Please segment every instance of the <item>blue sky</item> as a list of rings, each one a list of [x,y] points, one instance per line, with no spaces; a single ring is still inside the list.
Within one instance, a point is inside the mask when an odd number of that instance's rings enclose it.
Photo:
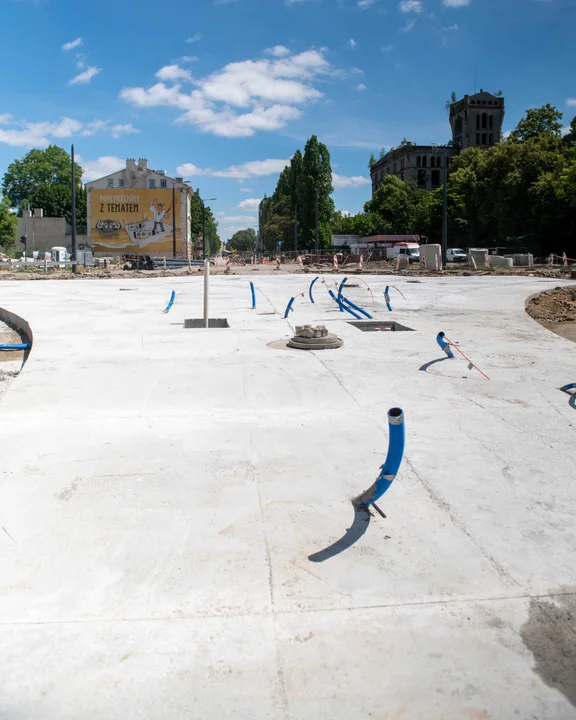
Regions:
[[[31,148],[55,143],[67,148],[73,141],[89,180],[123,167],[125,157],[147,157],[151,167],[184,176],[207,197],[218,198],[210,203],[219,219],[223,240],[237,229],[255,225],[255,202],[273,191],[280,168],[313,132],[328,145],[333,161],[336,208],[357,213],[371,194],[367,166],[370,153],[399,143],[403,137],[417,143],[446,142],[450,136],[444,104],[453,89],[460,97],[477,89],[503,90],[506,100],[505,130],[513,128],[527,108],[550,102],[564,112],[565,126],[576,113],[576,46],[574,39],[576,0],[183,0],[177,3],[142,0],[2,0],[3,32],[1,47],[2,91],[0,102],[0,172]]]

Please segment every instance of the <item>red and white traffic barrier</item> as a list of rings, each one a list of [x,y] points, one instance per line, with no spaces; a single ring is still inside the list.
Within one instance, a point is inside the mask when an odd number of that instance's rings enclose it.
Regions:
[[[566,253],[564,252],[562,256],[563,265],[566,267],[568,266],[568,261]]]
[[[333,258],[333,264],[335,269],[338,269],[339,266],[338,263],[337,255],[334,255]]]
[[[230,257],[229,255],[226,259],[225,264],[225,271],[229,270],[230,264]]]
[[[362,254],[360,257],[359,264],[359,268],[362,269],[363,269],[364,261],[364,257]]]
[[[297,259],[299,264],[301,268],[304,268],[302,256],[299,255]]]
[[[281,259],[280,256],[277,256],[276,259],[276,269],[279,270],[280,270]]]

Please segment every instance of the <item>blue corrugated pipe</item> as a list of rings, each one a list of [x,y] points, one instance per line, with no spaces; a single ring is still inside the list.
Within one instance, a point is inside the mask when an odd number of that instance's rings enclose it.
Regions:
[[[288,317],[289,313],[292,309],[292,306],[295,300],[295,297],[292,297],[289,302],[286,308],[284,317],[282,318],[285,319]]]
[[[341,302],[334,294],[333,291],[329,289],[328,291],[330,295],[338,305],[341,311],[346,310],[349,314],[353,315],[356,319],[360,320],[363,318]]]
[[[256,299],[254,285],[252,281],[251,280],[250,285],[252,300],[252,309],[255,309],[256,307]]]
[[[174,302],[176,295],[175,291],[172,291],[171,297],[169,302],[167,306],[164,311],[164,313],[168,313],[170,310]]]
[[[444,332],[439,332],[436,338],[437,342],[441,348],[446,354],[448,358],[455,358],[451,350],[450,346],[444,339],[445,335]]]
[[[312,292],[314,284],[319,278],[319,276],[316,276],[312,281],[309,287],[309,296],[311,303],[315,303]]]
[[[389,311],[392,312],[392,307],[390,301],[389,290],[389,286],[386,286],[384,293],[386,304]]]
[[[0,351],[4,351],[26,350],[31,348],[31,343],[25,344],[0,344]]]
[[[338,297],[341,297],[342,295],[342,289],[348,278],[346,277],[345,276],[341,283],[338,290]]]
[[[374,484],[354,501],[355,504],[364,507],[368,507],[375,502],[387,491],[394,480],[400,467],[403,457],[405,446],[405,433],[404,414],[402,408],[393,408],[388,411],[389,433],[389,444],[387,456],[380,473]]]
[[[342,305],[346,303],[352,307],[366,317],[370,319],[374,319],[370,314],[342,295],[340,295],[339,298]]]

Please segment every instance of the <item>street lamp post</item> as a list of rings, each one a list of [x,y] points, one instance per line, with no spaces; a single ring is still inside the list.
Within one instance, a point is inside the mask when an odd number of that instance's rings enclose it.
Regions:
[[[204,199],[200,198],[202,203],[202,224],[203,246],[203,259],[207,258],[206,257],[206,237],[205,216],[205,202],[209,201],[213,201],[218,198],[206,198]]]
[[[445,268],[447,264],[447,154],[445,149],[443,155],[443,208],[442,231],[442,264]]]

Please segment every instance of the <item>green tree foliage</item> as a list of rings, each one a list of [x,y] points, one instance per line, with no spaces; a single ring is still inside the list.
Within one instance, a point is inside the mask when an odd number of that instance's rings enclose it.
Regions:
[[[373,166],[376,164],[377,160],[374,154],[371,154],[370,159],[369,157],[368,168],[370,170],[372,170]]]
[[[298,184],[298,214],[301,227],[302,242],[306,248],[312,249],[315,245],[315,225],[316,203],[317,197],[319,228],[319,243],[321,248],[329,248],[331,243],[330,232],[330,225],[334,212],[334,205],[331,195],[333,191],[330,155],[326,146],[318,140],[317,136],[313,135],[306,143],[302,163],[302,177]]]
[[[7,249],[13,246],[17,238],[17,216],[11,213],[11,205],[9,199],[5,197],[0,200],[0,246]]]
[[[9,165],[3,179],[3,192],[9,199],[12,206],[21,210],[28,206],[32,208],[43,208],[46,216],[50,215],[47,208],[42,206],[42,202],[48,202],[50,208],[54,206],[59,209],[63,207],[65,188],[69,192],[67,208],[69,215],[71,207],[71,156],[63,149],[55,145],[51,145],[44,150],[34,149],[29,152],[20,160],[16,160]],[[75,178],[78,191],[81,186],[82,169],[76,162],[75,167]],[[47,193],[46,188],[58,188],[53,195]]]
[[[515,129],[511,134],[509,139],[514,142],[525,142],[531,139],[537,139],[541,140],[548,139],[560,138],[562,127],[562,114],[553,106],[547,104],[539,108],[534,108],[527,110],[524,118],[520,121]]]
[[[238,231],[237,231],[228,242],[228,248],[241,252],[251,252],[255,245],[257,239],[257,235],[254,229],[250,228]]]
[[[203,247],[202,236],[203,229],[202,212],[202,201],[198,191],[191,194],[191,231],[190,235],[192,243],[192,253],[197,256],[201,255]],[[212,254],[217,253],[221,246],[221,242],[218,233],[217,228],[218,224],[214,217],[210,207],[206,205],[205,212],[206,234],[206,251]]]
[[[445,106],[445,110],[449,111],[452,105],[457,102],[457,96],[455,92],[456,91],[452,91],[450,98],[446,101]]]

